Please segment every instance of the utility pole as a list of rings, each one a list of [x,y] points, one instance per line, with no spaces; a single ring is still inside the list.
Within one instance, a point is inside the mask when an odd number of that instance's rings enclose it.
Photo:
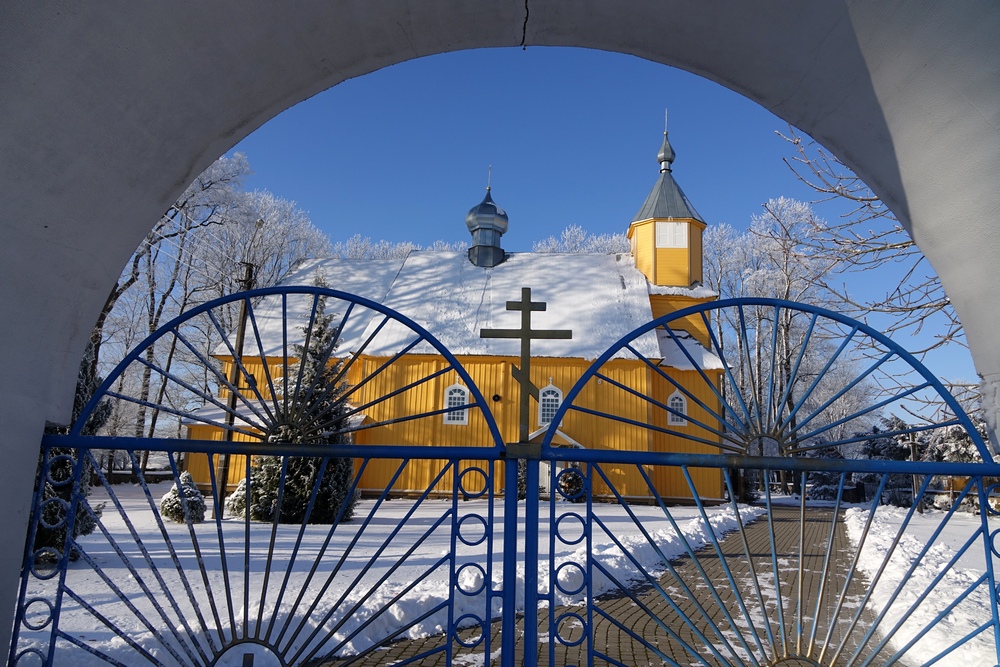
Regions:
[[[912,478],[913,496],[913,500],[916,504],[917,510],[918,513],[923,514],[924,508],[922,500],[922,495],[919,499],[918,496],[919,490],[921,486],[918,475],[913,475]],[[918,460],[917,445],[915,434],[911,432],[909,435],[909,441],[911,452],[911,460],[915,462]]]
[[[227,403],[225,442],[232,442],[240,375],[239,370],[242,358],[248,314],[247,299],[243,298],[241,302],[234,350],[235,352],[229,375],[229,384],[233,387],[230,391]],[[228,483],[230,463],[230,454],[226,453],[220,456],[216,475],[219,497],[218,503],[213,505],[213,518],[216,518],[216,507],[220,515],[224,513],[224,505],[228,490]],[[241,291],[248,291],[253,288],[254,280],[254,265],[250,262],[242,262],[245,270],[244,276],[241,282]]]
[[[230,392],[227,403],[226,428],[225,442],[232,442],[236,411],[237,394],[239,389],[239,368],[242,359],[248,313],[248,301],[244,298],[241,302],[234,351],[234,356],[229,376],[229,383],[233,388]],[[240,283],[241,292],[253,289],[255,280],[254,272],[255,266],[250,260],[254,244],[258,234],[265,224],[263,218],[258,218],[252,235],[245,249],[245,259],[241,263],[244,267],[244,276]],[[230,463],[230,453],[220,455],[216,478],[220,496],[217,504],[213,504],[213,519],[216,518],[216,506],[220,517],[225,512],[224,505],[227,494]]]

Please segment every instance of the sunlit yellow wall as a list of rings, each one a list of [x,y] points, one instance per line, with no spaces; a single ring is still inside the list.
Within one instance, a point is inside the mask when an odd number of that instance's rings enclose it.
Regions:
[[[687,286],[691,284],[689,268],[689,248],[655,248],[655,274],[652,282],[657,285]]]
[[[194,480],[203,491],[211,491],[211,477],[209,467],[209,458],[207,454],[187,453],[184,457],[183,469],[191,473]],[[242,455],[231,455],[227,480],[227,490],[232,491],[245,476],[246,470],[246,457]],[[222,429],[208,425],[188,425],[188,439],[223,441],[224,432]],[[240,442],[256,441],[252,438],[240,433],[234,433],[233,441]],[[212,469],[218,474],[219,470],[219,456],[213,456],[211,460]]]
[[[424,381],[447,366],[441,357],[410,354],[377,373],[377,380],[364,384],[351,391],[348,400],[366,416],[365,424],[387,423],[355,433],[357,444],[464,446],[491,446],[492,439],[480,409],[470,409],[468,424],[449,424],[441,413],[407,421],[392,421],[402,415],[414,415],[441,410],[446,388],[459,381],[453,370]],[[627,386],[640,395],[648,393],[649,368],[637,361],[619,360],[610,363],[601,371],[609,380],[592,379],[577,398],[576,405],[622,416],[623,420],[645,423],[651,418],[651,403],[615,386],[614,382]],[[517,386],[511,374],[511,359],[495,357],[466,357],[459,359],[479,387],[496,420],[504,443],[519,440],[519,411]],[[396,493],[422,491],[438,479],[432,491],[449,494],[453,483],[450,469],[438,478],[443,468],[439,461],[414,458],[402,466],[399,460],[369,460],[360,480],[360,487],[369,492],[379,492],[388,486]],[[636,425],[570,410],[559,428],[586,447],[646,451],[652,444],[650,431]],[[551,383],[567,394],[590,363],[581,359],[537,358],[532,360],[532,380],[540,389]],[[649,489],[636,470],[625,472],[608,469],[618,493],[633,497],[650,495]],[[349,380],[354,386],[380,368],[386,359],[360,357],[350,370]],[[197,480],[208,479],[204,456],[192,458],[191,469]],[[529,402],[529,431],[540,429],[537,401]],[[466,477],[465,491],[476,492],[482,488],[482,475],[472,474]],[[230,481],[235,484],[242,476],[242,462],[232,461]],[[476,467],[488,469],[486,460],[462,462],[461,469]],[[495,474],[495,490],[502,489],[504,478],[501,468]],[[199,437],[214,429],[194,426],[191,437]],[[386,399],[387,387],[408,389]],[[661,494],[674,496],[679,493],[672,489],[659,489]],[[607,487],[598,486],[598,493],[608,494]],[[261,369],[247,362],[249,372]]]
[[[357,442],[367,444],[489,445],[491,440],[479,410],[472,410],[468,425],[447,424],[441,415],[364,430],[357,434]],[[612,385],[617,382],[644,393],[649,369],[637,361],[612,361],[603,371],[611,382],[592,380],[577,399],[576,404],[620,415],[627,420],[646,422],[649,403]],[[496,419],[504,442],[516,442],[519,438],[519,414],[518,395],[510,369],[511,360],[497,357],[467,357],[459,359],[484,395]],[[642,427],[570,410],[559,427],[562,431],[588,448],[606,448],[645,451],[649,447],[650,433]],[[421,386],[365,409],[365,414],[374,422],[384,421],[399,409],[411,414],[438,409],[443,405],[445,388],[456,382],[456,374],[449,372]],[[551,383],[567,394],[589,365],[584,359],[532,359],[532,380],[540,390]],[[443,359],[414,356],[396,362],[384,375],[388,386],[402,386],[416,378],[426,377],[444,366]],[[433,461],[411,461],[393,486],[397,490],[425,489],[440,469],[440,464]],[[399,462],[371,461],[362,478],[363,488],[379,491],[389,485]],[[650,495],[637,475],[627,480],[618,480],[619,491],[631,495]],[[376,399],[377,387],[361,389],[361,398],[352,397],[352,403],[363,404]],[[538,404],[532,399],[529,410],[529,433],[538,429]],[[441,480],[436,490],[446,492],[452,484],[449,477]],[[497,474],[498,491],[504,475]],[[485,462],[474,462],[482,468]]]
[[[359,357],[349,372],[349,380],[354,387],[347,399],[366,416],[365,424],[376,426],[355,432],[355,443],[376,445],[491,446],[493,442],[481,410],[470,408],[468,424],[448,424],[441,413],[405,421],[394,421],[401,416],[422,414],[443,409],[445,389],[459,381],[454,369],[425,381],[447,366],[443,358],[427,355],[408,355],[375,374],[376,380],[358,386],[362,377],[370,377],[387,361],[381,358]],[[576,399],[574,405],[620,416],[621,420],[598,417],[574,410],[568,412],[559,427],[566,435],[588,448],[642,451],[710,451],[636,425],[645,423],[666,424],[666,414],[642,395],[652,395],[654,400],[664,404],[669,393],[663,387],[669,383],[657,377],[651,387],[651,369],[635,360],[613,360],[600,371],[606,379],[592,378]],[[421,492],[432,485],[435,493],[450,494],[454,472],[438,460],[413,458],[406,461],[373,459],[366,464],[358,486],[367,492],[380,492],[389,486],[394,493]],[[504,443],[519,440],[518,392],[511,371],[512,359],[496,357],[466,357],[459,359],[482,392],[496,420]],[[583,359],[533,358],[531,378],[540,390],[551,382],[566,395],[590,364]],[[635,467],[606,465],[602,469],[619,494],[632,498],[651,496],[649,486]],[[658,493],[665,497],[688,497],[691,493],[680,474],[657,471],[652,478]],[[695,372],[679,374],[707,406],[715,397]],[[203,486],[209,480],[206,455],[191,455],[186,466]],[[221,430],[197,424],[189,429],[190,438],[219,440]],[[234,455],[230,465],[229,485],[237,484],[245,472],[245,458]],[[717,477],[698,478],[699,491],[713,498],[719,493]],[[472,472],[465,477],[465,491],[474,493],[483,489],[483,476]],[[539,429],[537,401],[530,401],[529,432]],[[490,468],[487,460],[462,461],[459,469]],[[502,466],[496,467],[494,490],[502,491],[504,479]],[[606,484],[598,479],[594,490],[599,495],[612,495]],[[708,419],[692,401],[692,418],[704,421]],[[384,395],[405,386],[406,390],[386,399]],[[238,434],[236,440],[246,441],[251,438]],[[247,362],[248,371],[253,372],[254,364]],[[615,383],[631,388],[629,392]]]
[[[672,433],[654,432],[652,450],[659,451],[710,454],[717,454],[721,451],[711,443],[721,443],[718,420],[711,415],[720,413],[720,402],[716,390],[719,385],[720,371],[705,372],[711,385],[697,371],[679,371],[671,369],[667,374],[687,390],[697,401],[686,395],[688,419],[685,425],[669,424],[669,413],[664,410],[655,410],[652,421],[657,427]],[[690,475],[700,496],[704,498],[723,498],[723,478],[719,469],[690,469]],[[661,489],[672,489],[676,497],[691,497],[690,486],[681,469],[660,467],[653,472],[657,487]],[[657,375],[652,382],[653,396],[658,403],[667,405],[671,395],[678,391],[676,385]],[[710,408],[710,412],[701,407],[697,402]]]
[[[365,386],[349,398],[353,404],[363,406],[369,422],[383,422],[401,414],[418,414],[443,408],[445,388],[457,382],[457,373],[451,371],[389,399],[379,401],[385,386],[402,387],[445,368],[445,361],[438,357],[409,355],[381,373],[380,380],[384,385]],[[356,434],[358,444],[489,446],[492,442],[485,420],[478,409],[472,409],[466,425],[445,423],[443,414],[366,429]],[[519,394],[511,372],[511,359],[496,357],[463,357],[460,361],[481,390],[496,420],[504,443],[519,440]],[[560,426],[563,431],[589,448],[647,449],[649,438],[644,428],[601,419],[571,411]],[[532,360],[531,378],[539,390],[551,383],[566,395],[590,363],[580,359],[556,359],[538,358]],[[615,412],[637,421],[645,420],[646,407],[641,400],[620,390],[604,391],[609,385],[592,381],[580,396],[579,404]],[[439,468],[434,461],[412,461],[397,479],[394,488],[398,490],[427,488]],[[606,370],[609,378],[642,391],[648,372],[639,362],[612,362]],[[399,462],[372,461],[361,479],[364,489],[380,490],[392,481]],[[529,433],[539,429],[538,404],[532,399],[529,409]],[[450,488],[451,480],[442,479],[437,490],[444,491]],[[369,359],[364,362],[373,370],[381,360]],[[497,474],[497,484],[503,484],[503,474]],[[482,468],[485,462],[474,462]]]
[[[652,282],[654,278],[655,227],[650,220],[639,223],[633,223],[628,230],[628,237],[634,241],[635,252],[634,256],[635,266]]]
[[[361,377],[368,377],[385,363],[385,358],[360,357],[352,370],[351,381],[356,387],[346,398],[366,416],[365,424],[388,423],[359,431],[354,435],[357,444],[427,446],[490,446],[494,443],[481,410],[470,408],[468,424],[447,424],[442,413],[405,421],[391,421],[403,416],[417,415],[441,410],[444,406],[446,388],[459,382],[457,372],[450,371],[426,381],[423,380],[448,366],[442,357],[408,354],[380,372],[376,380],[357,387]],[[442,469],[441,461],[412,459],[400,470],[400,460],[373,460],[368,463],[359,483],[363,490],[379,492],[390,485],[393,491],[422,491],[430,486]],[[505,364],[470,364],[469,373],[506,399],[510,393],[506,386],[509,369]],[[453,482],[450,470],[433,486],[436,493],[450,493]],[[482,489],[482,478],[479,474],[465,477],[465,490],[471,493]],[[470,467],[488,469],[486,460],[462,462],[463,469]],[[495,475],[495,489],[502,489],[503,474]],[[404,387],[408,388],[388,399],[385,394]]]
[[[408,420],[398,420],[402,417],[436,412],[444,408],[445,389],[459,381],[456,371],[446,369],[445,359],[431,355],[407,355],[384,368],[387,359],[359,356],[347,370],[348,402],[365,417],[364,428],[353,435],[356,444],[426,446],[492,446],[493,440],[481,410],[470,408],[468,424],[447,423],[441,413]],[[577,397],[574,405],[620,416],[620,420],[598,417],[571,409],[559,427],[565,434],[588,448],[642,451],[710,451],[628,422],[666,424],[666,413],[641,396],[650,395],[663,404],[671,393],[644,363],[632,360],[613,360],[601,370],[606,379],[593,378]],[[463,357],[459,359],[480,390],[497,423],[503,442],[516,442],[519,438],[518,387],[510,371],[514,359],[499,357]],[[389,487],[396,493],[421,492],[431,486],[434,493],[450,494],[453,483],[453,471],[438,460],[414,458],[404,461],[371,459],[365,466],[358,486],[371,494]],[[531,379],[540,390],[551,383],[567,394],[590,364],[585,359],[533,358]],[[648,484],[634,466],[604,466],[602,470],[619,494],[633,498],[651,496]],[[257,391],[266,400],[271,398],[270,386],[282,394],[282,359],[271,360],[266,373],[260,358],[245,358],[242,363],[256,379]],[[688,486],[678,472],[657,471],[651,477],[658,493],[666,497],[690,497]],[[654,317],[701,302],[685,297],[654,295],[650,297]],[[207,456],[189,455],[186,467],[203,487],[209,483]],[[696,477],[699,489],[709,497],[719,496],[719,477],[714,470]],[[220,440],[221,429],[196,424],[189,428],[189,438]],[[245,457],[235,455],[230,462],[229,485],[234,487],[245,474]],[[688,318],[681,327],[706,344],[708,334],[700,318]],[[464,477],[466,492],[475,493],[483,489],[483,476],[473,472]],[[537,401],[529,401],[529,432],[539,430]],[[459,470],[490,469],[487,460],[461,461]],[[493,486],[498,493],[504,486],[503,466],[497,465]],[[692,389],[708,406],[715,397],[708,388]],[[652,248],[654,227],[650,224],[632,231],[651,235],[644,247]],[[594,490],[598,495],[611,495],[605,483],[597,479]],[[686,373],[683,383],[703,383],[697,373]],[[692,419],[709,419],[691,401]],[[242,379],[239,386],[249,398],[257,397]],[[225,374],[230,370],[232,360],[223,358]],[[237,442],[252,439],[236,434]],[[363,462],[360,458],[354,463],[359,471]],[[629,387],[631,392],[617,387],[616,383]]]
[[[650,300],[653,317],[657,318],[687,308],[714,300],[715,299],[694,299],[682,296],[664,295],[650,295]],[[707,326],[699,313],[673,321],[670,325],[672,329],[686,331],[707,347],[711,346]],[[709,315],[708,319],[710,324],[711,320]]]

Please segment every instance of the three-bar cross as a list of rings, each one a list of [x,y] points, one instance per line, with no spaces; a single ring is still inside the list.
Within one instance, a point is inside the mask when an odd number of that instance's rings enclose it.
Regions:
[[[497,329],[485,328],[480,331],[481,338],[513,338],[520,339],[520,368],[513,366],[512,374],[520,386],[520,443],[527,443],[529,432],[529,396],[538,400],[538,388],[530,381],[530,341],[540,339],[572,339],[572,330],[531,330],[531,311],[546,311],[546,302],[531,302],[531,288],[523,287],[521,301],[506,301],[507,311],[521,311],[521,326],[517,329]]]

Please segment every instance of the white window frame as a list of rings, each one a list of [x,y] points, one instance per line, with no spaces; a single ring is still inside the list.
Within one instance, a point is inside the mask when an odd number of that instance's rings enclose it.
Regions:
[[[563,399],[563,392],[557,387],[550,383],[539,391],[538,412],[538,422],[539,426],[545,426],[549,424],[561,406]],[[548,412],[546,408],[546,399],[553,396],[556,398],[555,407],[551,411],[551,415],[547,421],[545,418]]]
[[[469,389],[460,384],[453,384],[445,389],[444,396],[444,405],[445,409],[459,405],[467,405],[469,402]],[[444,423],[450,425],[468,425],[468,408],[444,412],[443,417]],[[456,397],[456,401],[452,403],[452,397]]]
[[[670,409],[681,413],[686,417],[688,413],[687,410],[687,398],[678,391],[676,391],[668,398],[667,405]],[[686,418],[678,416],[672,412],[668,412],[668,425],[673,426],[686,426],[688,422]]]
[[[657,248],[688,248],[688,224],[683,222],[665,222],[657,221],[655,224],[655,244]]]

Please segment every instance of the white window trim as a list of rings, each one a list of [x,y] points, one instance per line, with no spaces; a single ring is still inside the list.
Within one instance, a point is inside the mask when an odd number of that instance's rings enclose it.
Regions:
[[[546,392],[553,392],[557,395],[558,401],[555,410],[557,413],[563,401],[564,395],[559,388],[553,385],[550,380],[550,384],[540,390],[539,390],[538,413],[538,426],[546,426],[551,422],[543,420],[543,398]]]
[[[667,400],[667,406],[671,409],[678,411],[687,417],[687,399],[679,391],[675,391]],[[686,426],[688,422],[686,418],[680,417],[671,412],[668,412],[668,425],[673,426]],[[671,404],[678,398],[681,402],[680,409]]]
[[[443,413],[443,420],[446,425],[467,425],[469,409],[465,408],[461,410],[450,411]],[[469,389],[460,384],[453,384],[445,389],[444,394],[444,406],[447,410],[450,406],[449,400],[454,390],[459,390],[462,395],[461,405],[465,405],[469,403]]]
[[[657,248],[688,248],[688,224],[683,222],[665,222],[657,221],[655,224],[655,244]]]

